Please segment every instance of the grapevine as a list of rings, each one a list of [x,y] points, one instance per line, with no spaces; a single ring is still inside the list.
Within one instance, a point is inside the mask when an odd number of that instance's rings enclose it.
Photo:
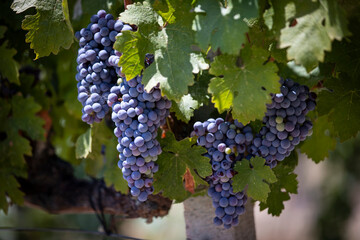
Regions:
[[[139,214],[148,218],[165,215],[161,204],[156,215],[154,202],[180,203],[191,197],[207,195],[214,206],[210,210],[215,225],[226,229],[234,228],[247,215],[245,209],[251,201],[259,201],[260,209],[277,216],[281,214],[285,203],[297,192],[298,182],[294,171],[300,153],[305,154],[316,163],[321,162],[345,142],[357,137],[360,130],[359,57],[359,3],[324,0],[284,3],[273,1],[205,1],[130,1],[105,3],[101,1],[45,1],[6,0],[3,4],[14,11],[1,15],[0,34],[0,121],[0,209],[7,213],[10,203],[33,205],[46,209],[50,204],[29,202],[39,198],[29,198],[28,184],[41,156],[50,156],[69,163],[101,185],[101,189],[112,189],[125,197],[132,208],[150,209],[151,214]]]

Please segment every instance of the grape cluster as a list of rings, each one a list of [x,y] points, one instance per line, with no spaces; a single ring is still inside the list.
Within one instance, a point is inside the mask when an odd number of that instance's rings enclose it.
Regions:
[[[310,92],[307,86],[300,85],[289,79],[285,80],[281,80],[281,92],[277,94],[272,94],[272,103],[267,105],[267,109],[263,121],[264,125],[256,136],[250,149],[250,153],[265,158],[266,164],[272,168],[277,165],[277,161],[281,161],[291,154],[291,151],[302,141],[308,136],[312,134],[312,122],[306,119],[306,114],[310,111],[314,110],[316,105],[316,93]]]
[[[114,133],[118,140],[117,150],[120,152],[118,165],[122,171],[124,179],[128,182],[131,194],[136,197],[141,202],[146,201],[149,194],[153,193],[153,173],[157,172],[158,166],[155,162],[158,156],[161,152],[161,148],[158,141],[156,140],[158,127],[166,123],[166,118],[169,114],[171,103],[166,97],[162,97],[160,89],[156,87],[149,92],[144,90],[144,86],[141,82],[143,76],[138,76],[128,81],[124,78],[120,84],[112,87],[108,96],[108,105],[111,106],[113,111],[111,117],[116,126]]]
[[[117,76],[117,72],[113,65],[118,63],[110,63],[109,60],[112,56],[119,56],[121,55],[113,50],[113,44],[117,35],[122,31],[127,30],[132,30],[132,28],[128,25],[123,24],[120,20],[115,20],[111,14],[107,14],[104,10],[99,10],[97,14],[91,17],[91,23],[86,27],[75,33],[75,35],[79,42],[80,47],[78,51],[77,63],[78,63],[76,76],[78,92],[78,99],[83,105],[82,114],[82,120],[87,123],[99,122],[104,118],[106,113],[109,111],[109,106],[105,103],[110,92],[110,88],[116,84]]]
[[[232,180],[231,180],[235,173],[233,169],[235,162],[243,159],[247,153],[246,150],[251,144],[253,140],[253,134],[250,126],[244,126],[236,120],[234,124],[227,123],[223,119],[220,118],[216,119],[209,119],[203,123],[197,121],[194,125],[194,134],[198,136],[197,143],[198,145],[203,146],[207,149],[207,154],[204,155],[209,158],[212,166],[213,174],[206,179],[210,185],[208,192],[208,195],[212,198],[214,207],[216,208],[214,222],[217,226],[223,224],[226,229],[238,224],[238,216],[244,213],[245,211],[244,205],[246,204],[247,198],[243,192],[233,192],[232,184]]]

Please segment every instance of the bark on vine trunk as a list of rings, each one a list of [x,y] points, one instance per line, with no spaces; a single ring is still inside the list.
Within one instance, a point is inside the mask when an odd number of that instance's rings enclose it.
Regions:
[[[25,205],[35,208],[39,208],[51,213],[61,214],[66,213],[90,213],[101,212],[116,215],[122,215],[128,218],[135,218],[140,217],[148,219],[150,222],[153,217],[161,217],[167,215],[172,203],[171,200],[160,195],[150,195],[148,201],[141,203],[133,198],[130,194],[122,194],[118,192],[112,187],[107,187],[102,179],[93,179],[93,181],[78,179],[74,176],[72,165],[64,161],[56,156],[52,147],[49,143],[43,142],[38,142],[33,144],[33,156],[27,158],[28,170],[28,179],[18,178],[21,188],[25,195]]]
[[[213,219],[215,214],[213,206],[210,198],[206,196],[191,198],[184,202],[184,211],[186,227],[186,235],[188,240],[210,240],[214,239],[219,240],[219,239],[234,240],[252,240],[256,239],[255,227],[253,211],[253,205],[250,200],[246,205],[246,210],[245,214],[239,217],[239,225],[235,227],[228,229],[224,229],[223,226],[215,226],[213,223]]]

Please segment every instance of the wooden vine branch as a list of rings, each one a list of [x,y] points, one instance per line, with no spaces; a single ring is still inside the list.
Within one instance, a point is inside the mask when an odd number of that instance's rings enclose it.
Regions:
[[[129,195],[125,195],[115,191],[113,187],[106,187],[103,181],[98,179],[88,180],[77,179],[73,174],[73,168],[70,164],[58,158],[54,153],[52,147],[45,143],[35,143],[33,147],[35,151],[32,158],[27,159],[28,165],[28,179],[18,179],[21,185],[21,189],[25,194],[25,205],[42,209],[48,212],[57,214],[68,213],[89,213],[100,212],[117,215],[122,215],[128,218],[135,218],[139,217],[146,218],[151,221],[152,217],[164,216],[168,214],[172,201],[159,195],[149,196],[148,201],[141,203],[133,198]]]

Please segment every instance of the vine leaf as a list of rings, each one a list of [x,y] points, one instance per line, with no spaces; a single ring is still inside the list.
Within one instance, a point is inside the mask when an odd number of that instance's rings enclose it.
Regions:
[[[202,55],[203,54],[191,53],[190,56],[190,61],[193,67],[192,73],[197,74],[203,70],[205,70],[209,69],[209,64],[207,63]]]
[[[7,47],[7,41],[5,41],[0,47],[0,71],[1,75],[5,78],[8,78],[9,81],[15,83],[19,85],[20,83],[19,78],[18,63],[13,59],[14,55],[18,52],[15,49]],[[0,39],[2,39],[6,30],[6,26],[0,26]]]
[[[204,185],[208,185],[202,178],[211,175],[212,169],[207,157],[202,156],[202,154],[206,153],[206,149],[196,145],[196,139],[192,138],[186,138],[177,142],[172,132],[167,132],[165,138],[160,140],[160,144],[162,147],[163,152],[159,157],[157,161],[160,170],[154,175],[154,188],[156,193],[162,192],[162,195],[174,199],[178,202],[183,201],[191,195],[185,188],[184,179],[188,168],[189,172],[186,177],[188,181],[191,175],[193,179],[195,188],[201,184]]]
[[[8,211],[8,203],[6,199],[7,195],[10,198],[13,203],[20,205],[22,205],[24,200],[23,201],[24,193],[19,190],[20,186],[20,185],[12,173],[7,172],[5,171],[9,169],[3,170],[1,168],[0,173],[0,182],[1,180],[0,189],[0,210],[2,209],[5,213],[6,215]]]
[[[200,107],[205,101],[206,104],[208,99],[206,99],[208,82],[205,82],[198,79],[194,85],[190,86],[189,90],[190,94],[183,95],[179,101],[172,101],[172,107],[171,111],[176,113],[176,118],[185,122],[188,123],[191,118],[194,114],[194,111]],[[190,53],[190,57],[191,55],[190,61],[193,67],[193,73],[197,74],[204,70],[206,70],[209,68],[209,64],[205,60],[201,54]],[[200,93],[201,89],[203,91]]]
[[[116,149],[117,140],[110,129],[109,129],[104,121],[98,124],[94,124],[90,127],[82,134],[78,138],[75,146],[76,158],[84,159],[85,167],[85,172],[89,175],[95,177],[102,177],[98,175],[103,171],[104,180],[107,186],[113,185],[118,192],[127,193],[128,189],[127,182],[123,179],[121,170],[117,167],[118,157],[118,153]]]
[[[334,131],[333,123],[328,120],[328,115],[323,116],[319,117],[314,121],[313,132],[312,136],[307,138],[304,142],[301,147],[301,152],[304,153],[316,163],[318,163],[328,157],[330,151],[335,149],[336,145],[336,139],[333,135]]]
[[[280,41],[280,48],[287,48],[287,56],[289,60],[294,59],[297,64],[304,65],[308,72],[317,66],[319,61],[323,62],[325,53],[324,51],[331,51],[331,42],[335,39],[340,41],[344,37],[351,34],[347,28],[347,21],[343,11],[342,10],[335,0],[320,0],[316,9],[308,12],[298,17],[295,14],[297,24],[294,27],[290,24],[281,30]],[[310,9],[313,9],[313,4],[309,4]],[[301,3],[302,5],[307,6],[307,3]]]
[[[77,158],[85,158],[89,155],[92,150],[92,141],[91,132],[91,128],[89,128],[86,132],[79,136],[76,142],[76,147],[75,145],[76,151],[75,149],[76,157]]]
[[[144,70],[142,82],[148,91],[159,84],[163,94],[170,99],[179,101],[183,95],[188,94],[188,86],[194,83],[192,71],[193,71],[193,66],[190,61],[191,45],[194,41],[194,33],[191,28],[192,20],[195,14],[191,12],[191,1],[186,0],[180,1],[170,1],[168,2],[175,11],[172,20],[163,28],[164,21],[161,17],[151,6],[148,2],[133,4],[125,12],[120,15],[120,19],[125,22],[131,24],[135,24],[139,27],[136,33],[124,32],[118,37],[115,45],[115,49],[124,52],[119,62],[124,71],[126,78],[130,79],[137,75],[140,75],[144,67],[145,53],[154,53],[154,61],[148,68]]]
[[[185,122],[188,123],[191,118],[194,114],[194,110],[198,108],[200,106],[198,101],[193,99],[192,95],[188,94],[186,95],[184,95],[179,102],[177,102],[173,101],[172,104],[171,111],[174,112],[175,112],[176,118]]]
[[[82,134],[88,129],[88,125],[79,119],[75,118],[68,110],[65,105],[60,105],[62,106],[58,106],[51,111],[51,117],[53,121],[53,125],[52,126],[55,133],[51,140],[54,147],[55,147],[55,151],[58,156],[74,165],[78,165],[81,163],[81,159],[76,159],[76,142],[78,137]]]
[[[121,170],[119,169],[117,165],[117,161],[112,161],[111,164],[109,163],[104,173],[104,180],[106,184],[108,187],[112,186],[116,189],[115,190],[120,192],[124,194],[127,194],[129,190],[129,189],[128,185],[126,181],[123,177]]]
[[[212,101],[217,109],[221,113],[232,108],[232,114],[234,118],[244,123],[258,119],[262,119],[266,110],[266,103],[271,101],[270,93],[274,93],[279,92],[280,85],[277,73],[278,67],[272,62],[266,62],[268,57],[268,52],[262,49],[253,47],[246,46],[240,53],[244,65],[239,68],[236,64],[238,60],[237,56],[229,55],[221,55],[216,57],[210,68],[210,73],[216,76],[224,76],[211,79],[208,90],[212,95]]]
[[[10,7],[17,13],[21,13],[30,8],[35,7],[37,11],[35,15],[26,15],[22,23],[22,28],[29,31],[26,35],[26,41],[34,51],[36,55],[36,59],[52,54],[57,54],[61,47],[68,49],[73,42],[73,30],[70,21],[67,0],[60,1],[56,0],[48,0],[44,1],[36,0],[15,0]]]
[[[343,142],[350,138],[355,137],[360,129],[360,87],[358,79],[350,78],[345,73],[341,73],[338,79],[330,78],[324,84],[327,89],[320,92],[318,99],[318,109],[319,115],[328,115],[328,121],[333,123],[333,125],[336,135],[339,136],[341,142]]]
[[[284,208],[284,201],[290,200],[290,193],[297,194],[298,183],[297,178],[297,174],[293,173],[294,169],[297,164],[297,155],[295,152],[287,158],[282,162],[277,165],[273,170],[275,174],[278,181],[270,184],[270,190],[271,190],[269,194],[266,202],[260,202],[260,210],[262,211],[268,208],[268,213],[274,216],[279,216]]]
[[[200,0],[194,11],[198,12],[193,25],[196,32],[196,39],[202,49],[206,50],[209,45],[216,51],[219,47],[222,52],[230,54],[238,54],[238,53],[245,41],[245,34],[248,30],[248,26],[244,20],[258,17],[258,8],[257,1],[247,1],[233,0],[227,1],[227,6],[225,7],[218,1],[214,1]]]
[[[145,54],[153,52],[153,50],[150,42],[139,33],[139,31],[135,32],[129,31],[125,31],[121,33],[121,37],[117,37],[117,41],[115,42],[114,47],[116,49],[120,52],[122,52],[122,56],[120,58],[120,66],[122,66],[122,72],[126,77],[127,79],[131,79],[141,74],[142,69],[144,69]]]
[[[246,185],[248,187],[247,192],[248,196],[254,199],[254,200],[258,200],[262,202],[266,202],[269,192],[270,192],[269,183],[273,183],[277,181],[277,179],[274,173],[269,166],[264,165],[265,163],[265,159],[259,157],[255,157],[250,159],[250,161],[244,160],[235,164],[234,170],[238,172],[233,179],[233,186],[234,192],[239,192],[245,189]]]
[[[41,106],[36,103],[32,97],[26,98],[26,99],[19,95],[12,97],[11,101],[0,100],[1,111],[0,112],[0,131],[4,137],[0,142],[0,208],[7,214],[8,204],[6,198],[6,194],[10,199],[11,201],[18,204],[22,204],[23,200],[23,194],[19,189],[19,184],[14,176],[27,177],[26,163],[23,155],[32,156],[32,149],[29,140],[24,137],[24,134],[35,140],[43,140],[45,131],[42,127],[45,121],[35,115],[41,110]]]

